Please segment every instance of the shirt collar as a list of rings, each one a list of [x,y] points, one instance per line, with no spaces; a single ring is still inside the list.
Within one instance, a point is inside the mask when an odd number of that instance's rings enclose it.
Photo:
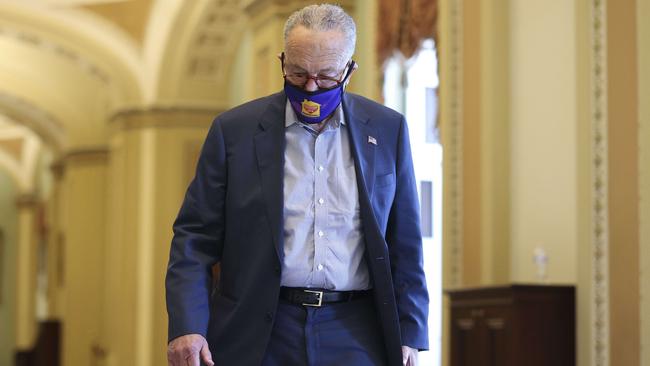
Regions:
[[[333,113],[325,129],[331,128],[334,129],[338,128],[341,124],[345,125],[346,124],[342,107],[340,103]],[[290,102],[287,100],[285,108],[285,129],[296,123],[300,125],[309,127],[309,124],[306,124],[298,120],[295,112],[291,106]]]

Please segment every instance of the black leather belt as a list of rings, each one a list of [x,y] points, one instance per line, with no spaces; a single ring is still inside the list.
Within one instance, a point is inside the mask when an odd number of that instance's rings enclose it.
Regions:
[[[293,304],[307,306],[319,307],[331,303],[335,303],[346,302],[368,296],[370,294],[370,290],[358,291],[334,291],[319,289],[296,288],[288,287],[281,287],[280,292],[280,298],[288,301]]]

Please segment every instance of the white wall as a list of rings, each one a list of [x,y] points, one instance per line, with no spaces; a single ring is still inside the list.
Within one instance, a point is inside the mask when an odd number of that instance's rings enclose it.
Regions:
[[[548,282],[574,283],[576,279],[577,216],[576,187],[576,140],[576,33],[575,6],[574,1],[558,0],[537,1],[521,0],[512,0],[510,4],[511,40],[511,158],[511,241],[511,280],[515,282],[530,282],[536,279],[535,267],[532,260],[534,247],[543,247],[548,255]]]

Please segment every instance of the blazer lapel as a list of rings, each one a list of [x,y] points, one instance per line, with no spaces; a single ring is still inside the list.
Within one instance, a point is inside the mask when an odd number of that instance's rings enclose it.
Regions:
[[[350,97],[346,95],[343,100],[343,106],[350,133],[352,148],[357,170],[357,179],[361,179],[366,189],[369,200],[372,196],[375,177],[375,157],[377,145],[376,134],[374,129],[369,122],[369,118],[366,114],[359,110],[355,110],[353,101]]]
[[[284,109],[286,101],[283,92],[274,95],[262,117],[259,126],[260,130],[254,137],[255,149],[258,169],[261,181],[261,187],[266,206],[266,213],[272,232],[274,244],[280,263],[283,259],[283,239],[282,235],[283,217],[283,185],[285,138],[284,119],[285,121]]]

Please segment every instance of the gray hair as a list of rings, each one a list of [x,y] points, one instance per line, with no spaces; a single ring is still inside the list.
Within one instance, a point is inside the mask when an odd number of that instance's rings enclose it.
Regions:
[[[354,53],[356,42],[356,26],[354,20],[340,6],[331,4],[322,4],[318,5],[309,5],[295,12],[287,19],[284,29],[284,40],[285,46],[290,32],[297,26],[303,26],[309,30],[324,31],[337,30],[341,31],[347,42],[347,58],[350,58]]]

